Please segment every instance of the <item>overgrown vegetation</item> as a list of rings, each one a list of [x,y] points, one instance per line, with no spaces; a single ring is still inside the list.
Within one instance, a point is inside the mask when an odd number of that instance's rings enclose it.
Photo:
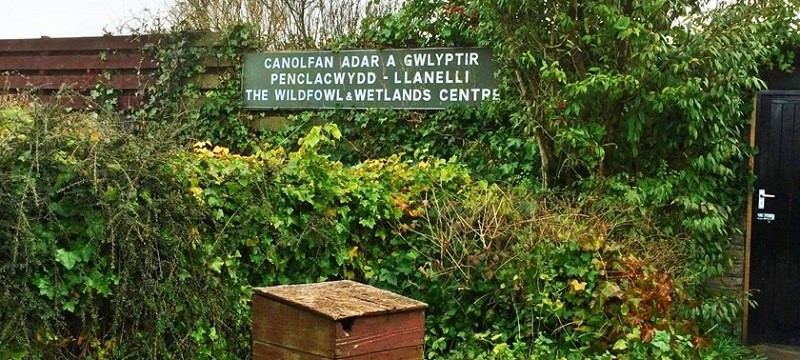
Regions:
[[[471,180],[462,166],[433,158],[396,156],[349,166],[329,159],[323,149],[333,147],[341,135],[335,125],[313,128],[296,149],[258,149],[247,157],[201,141],[190,152],[171,145],[171,138],[143,142],[117,126],[113,115],[68,114],[53,108],[24,109],[7,103],[2,112],[3,223],[2,276],[7,285],[0,299],[3,311],[3,328],[4,358],[87,356],[92,358],[141,357],[246,357],[249,350],[249,285],[310,282],[344,278],[358,280],[413,296],[431,304],[428,319],[428,357],[462,358],[626,356],[633,359],[663,354],[701,355],[713,351],[712,343],[678,305],[679,285],[670,276],[670,267],[681,265],[679,255],[658,267],[652,260],[659,255],[636,255],[624,250],[633,247],[669,249],[675,237],[659,236],[648,214],[633,204],[622,206],[593,197],[580,198],[507,192],[498,187]]]
[[[0,274],[5,283],[0,301],[4,358],[58,358],[80,355],[94,358],[141,357],[243,358],[249,351],[249,307],[250,285],[309,282],[356,276],[354,264],[362,257],[359,247],[381,255],[379,239],[391,240],[395,222],[418,207],[424,193],[434,187],[445,188],[468,182],[465,171],[457,165],[422,159],[410,164],[397,157],[346,167],[317,152],[320,147],[339,134],[334,126],[313,129],[296,150],[271,149],[244,156],[231,154],[228,149],[197,144],[191,152],[179,150],[168,137],[142,141],[120,128],[113,115],[68,114],[53,108],[35,107],[29,110],[5,103],[1,119],[2,231]]]
[[[250,287],[352,278],[430,303],[426,326],[426,357],[462,359],[611,359],[748,358],[749,354],[726,331],[746,303],[742,294],[706,292],[701,282],[724,271],[723,248],[736,228],[748,179],[744,158],[751,151],[743,142],[752,93],[761,87],[759,68],[788,66],[793,57],[786,49],[797,44],[796,6],[784,1],[739,2],[713,11],[700,11],[700,2],[651,0],[612,2],[408,1],[395,14],[369,16],[347,33],[303,34],[304,21],[290,19],[291,6],[264,8],[262,3],[244,1],[230,9],[220,4],[201,14],[193,1],[180,2],[184,23],[148,50],[161,65],[142,108],[113,112],[113,102],[93,113],[71,113],[54,106],[8,101],[0,105],[0,338],[1,358],[246,358],[250,352]],[[247,50],[315,47],[322,43],[334,47],[492,46],[499,61],[503,100],[476,108],[454,108],[439,112],[385,110],[246,113],[240,108],[240,55]],[[234,65],[216,77],[220,85],[209,91],[199,85],[209,61]],[[229,23],[274,15],[293,28],[275,29]],[[277,115],[289,120],[280,132],[253,129],[264,117]],[[209,39],[203,29],[225,30]]]

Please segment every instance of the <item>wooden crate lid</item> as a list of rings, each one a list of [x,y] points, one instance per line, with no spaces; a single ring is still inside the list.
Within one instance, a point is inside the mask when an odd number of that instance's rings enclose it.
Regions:
[[[336,321],[349,318],[409,311],[420,310],[427,308],[425,303],[370,286],[347,280],[298,285],[288,285],[271,287],[255,288],[254,292],[266,297],[305,309]]]

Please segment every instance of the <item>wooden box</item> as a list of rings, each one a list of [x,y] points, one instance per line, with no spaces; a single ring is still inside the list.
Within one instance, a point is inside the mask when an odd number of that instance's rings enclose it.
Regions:
[[[301,360],[343,359],[354,360],[378,359],[385,360],[418,360],[423,358],[424,326],[424,312],[427,304],[369,286],[350,281],[336,281],[313,284],[280,286],[254,289],[253,302],[253,359],[270,360],[288,359]]]

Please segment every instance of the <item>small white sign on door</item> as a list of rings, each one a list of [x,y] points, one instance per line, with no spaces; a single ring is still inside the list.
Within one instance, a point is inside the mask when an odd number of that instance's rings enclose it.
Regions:
[[[757,220],[770,221],[774,221],[775,219],[775,214],[771,213],[757,213]]]

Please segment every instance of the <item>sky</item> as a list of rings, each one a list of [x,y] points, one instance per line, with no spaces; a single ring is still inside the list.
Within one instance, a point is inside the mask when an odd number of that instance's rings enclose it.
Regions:
[[[134,23],[131,19],[144,17],[145,9],[149,9],[151,13],[164,13],[172,0],[0,0],[3,11],[3,18],[0,22],[0,39],[38,38],[43,36],[56,37],[102,36],[105,29],[112,33],[118,34],[117,29],[122,25]]]

